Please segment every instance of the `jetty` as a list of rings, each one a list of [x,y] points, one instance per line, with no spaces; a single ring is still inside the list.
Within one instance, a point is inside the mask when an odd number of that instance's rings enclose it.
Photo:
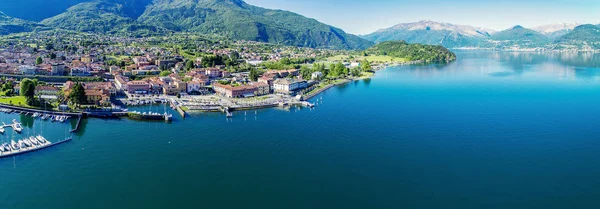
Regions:
[[[77,121],[76,125],[74,129],[70,130],[70,133],[74,133],[78,131],[81,123],[82,117],[81,115],[80,115]]]
[[[12,145],[4,144],[2,145],[0,149],[0,158],[5,158],[28,153],[55,146],[72,140],[71,136],[61,141],[53,143],[45,139],[45,138],[41,136],[37,136],[35,137],[29,137],[32,138],[36,138],[31,140],[38,140],[37,145],[35,144],[30,144],[30,146],[22,147],[18,149],[15,149],[10,146]],[[39,140],[40,138],[44,140]]]
[[[13,118],[12,124],[7,124],[3,122],[2,123],[1,130],[0,132],[3,133],[4,133],[4,129],[8,127],[12,128],[15,132],[20,133],[22,132],[23,128],[21,124],[22,123],[20,123],[14,119]]]
[[[173,116],[170,114],[166,113],[166,112],[162,114],[158,113],[150,112],[143,112],[143,113],[135,111],[132,111],[128,113],[128,116],[133,119],[148,120],[158,120],[171,121]]]

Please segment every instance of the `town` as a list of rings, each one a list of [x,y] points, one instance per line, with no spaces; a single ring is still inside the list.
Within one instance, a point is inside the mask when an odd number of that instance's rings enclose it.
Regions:
[[[0,74],[2,85],[0,103],[20,107],[59,111],[99,111],[120,112],[128,106],[165,102],[182,111],[226,111],[238,109],[247,109],[296,104],[310,106],[305,100],[332,86],[353,80],[367,78],[374,74],[372,64],[365,59],[330,61],[326,58],[352,53],[348,51],[281,46],[255,42],[243,41],[234,42],[206,37],[179,35],[171,37],[139,38],[106,36],[68,32],[43,32],[32,34],[7,36],[0,40]]]

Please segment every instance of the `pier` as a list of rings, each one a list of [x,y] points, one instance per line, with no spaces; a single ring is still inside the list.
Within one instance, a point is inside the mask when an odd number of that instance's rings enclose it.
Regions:
[[[0,158],[12,157],[13,156],[24,154],[32,152],[51,147],[67,142],[72,140],[72,138],[70,137],[64,140],[54,143],[47,141],[45,143],[38,145],[33,145],[29,147],[23,148],[22,148],[18,150],[2,151],[0,153]]]
[[[11,109],[9,110],[19,111],[27,113],[36,113],[54,115],[73,116],[79,116],[83,114],[81,113],[65,112],[61,112],[46,110],[37,109],[18,107],[9,105],[1,104],[0,103],[0,108]]]
[[[14,123],[10,124],[7,124],[3,122],[2,123],[3,125],[1,127],[2,131],[0,132],[4,133],[4,129],[8,127],[12,128],[15,132],[20,133],[23,129],[21,125],[21,123],[20,123],[15,120],[11,121]]]
[[[76,125],[76,127],[74,129],[70,130],[70,133],[74,133],[78,131],[81,123],[82,117],[82,116],[81,114],[78,118]]]

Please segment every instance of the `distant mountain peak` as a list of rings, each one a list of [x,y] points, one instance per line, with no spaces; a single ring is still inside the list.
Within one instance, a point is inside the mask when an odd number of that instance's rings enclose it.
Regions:
[[[511,28],[512,29],[514,30],[515,29],[524,29],[524,27],[520,25],[517,25]]]
[[[85,32],[106,33],[121,33],[140,32],[144,34],[160,33],[165,31],[176,32],[194,32],[208,34],[216,34],[235,40],[247,40],[306,47],[344,49],[366,49],[374,43],[344,32],[339,29],[288,11],[267,9],[251,5],[242,0],[74,0],[84,2],[74,5],[61,14],[46,19],[41,22],[52,27]]]
[[[424,20],[416,22],[398,24],[388,28],[379,30],[371,34],[363,36],[365,38],[372,41],[379,42],[394,40],[404,40],[410,43],[416,43],[440,45],[450,48],[469,46],[476,44],[482,39],[484,39],[496,32],[492,30],[479,27],[438,22],[427,20]]]
[[[579,23],[559,23],[555,24],[551,24],[539,26],[532,28],[534,30],[550,37],[555,38],[566,34],[572,31],[576,27],[580,25]]]

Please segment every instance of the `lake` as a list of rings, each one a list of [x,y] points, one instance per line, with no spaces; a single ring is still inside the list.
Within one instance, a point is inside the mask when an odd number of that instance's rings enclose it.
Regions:
[[[223,209],[255,208],[268,209],[357,208],[596,208],[600,206],[600,81],[600,55],[583,53],[553,53],[457,51],[458,61],[449,64],[393,67],[380,71],[370,80],[352,82],[329,90],[311,100],[318,105],[314,108],[268,109],[235,113],[231,121],[219,113],[198,113],[184,119],[176,117],[172,123],[91,119],[83,121],[81,129],[71,142],[33,153],[0,160],[0,208],[59,208],[64,209],[87,208],[200,208]],[[0,120],[9,123],[13,118],[22,121],[27,128],[20,136],[8,130],[2,137],[4,141],[30,134],[42,134],[52,141],[63,139],[74,122],[61,124],[34,120],[26,116],[0,114]],[[163,111],[163,107],[154,105],[143,110]]]

